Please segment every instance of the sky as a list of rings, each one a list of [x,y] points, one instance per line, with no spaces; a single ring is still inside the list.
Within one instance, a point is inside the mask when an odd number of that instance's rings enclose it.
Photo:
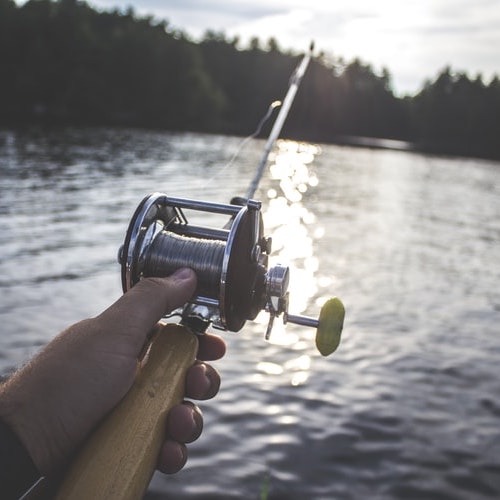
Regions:
[[[315,42],[316,49],[348,61],[358,57],[379,72],[385,67],[391,73],[393,88],[398,95],[412,94],[420,90],[426,80],[433,80],[442,69],[449,65],[455,72],[464,71],[472,78],[481,73],[486,84],[494,74],[500,75],[500,0],[89,0],[90,5],[102,9],[133,7],[136,13],[167,20],[172,28],[180,29],[196,40],[200,39],[206,30],[223,31],[229,38],[238,35],[244,44],[255,35],[263,42],[274,36],[281,49],[291,49],[298,52],[307,50],[311,41]]]

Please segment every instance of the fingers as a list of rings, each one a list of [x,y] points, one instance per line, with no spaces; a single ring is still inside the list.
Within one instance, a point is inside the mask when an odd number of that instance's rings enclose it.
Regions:
[[[209,334],[198,335],[199,345],[197,358],[204,361],[208,361],[215,360],[219,359],[223,357],[226,351],[226,345],[224,341],[221,337],[215,335]]]
[[[133,307],[133,313],[137,315],[139,322],[142,324],[149,320],[151,327],[166,313],[184,304],[190,299],[194,292],[196,287],[196,273],[192,270],[187,268],[183,268],[178,270],[173,274],[165,278],[147,278],[142,280],[137,284],[123,296],[124,300],[128,295],[128,300],[132,304],[124,304]]]
[[[187,302],[194,292],[196,287],[196,274],[190,269],[184,268],[165,278],[147,278],[143,279],[121,297],[98,317],[102,324],[113,325],[113,331],[118,333],[122,337],[133,337],[134,346],[136,343],[139,350],[148,334],[165,313],[169,312]]]
[[[212,366],[199,360],[215,360],[220,358],[225,355],[226,347],[225,343],[219,336],[208,334],[198,335],[199,345],[197,359],[194,365],[189,368],[186,375],[186,382],[185,393],[186,397],[201,400],[209,399],[215,396],[219,390],[221,381],[218,373]]]
[[[199,400],[204,400],[212,398],[216,395],[219,390],[221,381],[218,373],[211,365],[198,361],[187,371],[186,378],[186,384],[185,393],[187,397]]]
[[[167,434],[174,440],[183,443],[190,443],[199,438],[203,429],[203,416],[200,409],[190,401],[185,401],[181,404],[176,406],[169,412],[167,426]]]
[[[184,443],[190,443],[199,437],[203,429],[203,417],[200,409],[191,402],[186,401],[182,404],[176,406],[170,410],[167,423],[167,439],[161,447],[157,465],[158,470],[166,474],[173,474],[179,471],[185,464],[187,460],[187,449]],[[202,400],[212,398],[218,392],[220,385],[220,376],[211,365],[198,361],[186,373],[186,384],[185,395],[189,397]]]
[[[167,423],[167,438],[163,444],[158,458],[157,469],[166,474],[174,474],[181,470],[186,463],[188,455],[186,444],[195,440],[201,435],[203,428],[203,417],[200,409],[191,402],[186,401],[170,410]],[[220,377],[216,370],[208,364],[198,361],[187,371],[185,393],[186,397],[202,400],[211,398],[218,392],[220,385]],[[219,336],[208,334],[198,335],[199,345],[198,360],[215,360],[221,358],[225,353],[226,348],[225,343]]]
[[[123,314],[136,318],[137,323],[146,326],[151,329],[164,314],[184,304],[191,297],[195,290],[196,286],[196,274],[190,269],[184,268],[165,278],[147,278],[142,280],[138,283],[118,300],[112,307],[116,308]]]
[[[187,460],[187,447],[183,444],[172,440],[168,440],[163,443],[159,456],[157,464],[157,469],[165,474],[173,474],[181,470]]]
[[[158,458],[157,469],[166,474],[172,474],[178,472],[186,463],[188,454],[185,443],[189,443],[197,439],[201,434],[203,427],[203,419],[201,411],[197,406],[190,402],[186,401],[181,404],[174,407],[169,413],[167,425],[167,432],[168,438],[163,444]]]

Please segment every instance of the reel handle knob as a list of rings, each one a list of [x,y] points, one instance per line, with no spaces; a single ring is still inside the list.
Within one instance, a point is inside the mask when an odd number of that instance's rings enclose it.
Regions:
[[[289,322],[304,326],[313,327],[317,328],[315,340],[316,346],[323,356],[327,356],[336,350],[340,342],[343,326],[345,314],[345,309],[343,303],[336,297],[328,299],[321,309],[319,319],[310,318],[310,317],[285,314],[284,319],[285,323]]]

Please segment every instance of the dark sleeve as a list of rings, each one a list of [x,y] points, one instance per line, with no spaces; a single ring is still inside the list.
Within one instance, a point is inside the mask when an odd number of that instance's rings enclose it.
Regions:
[[[17,436],[4,421],[0,418],[0,497],[5,500],[18,499],[41,477],[30,456]]]

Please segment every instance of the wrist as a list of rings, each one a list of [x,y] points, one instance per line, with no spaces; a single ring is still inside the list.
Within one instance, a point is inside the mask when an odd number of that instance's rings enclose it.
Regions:
[[[32,404],[37,395],[33,396],[20,379],[20,373],[14,375],[11,379],[0,388],[0,419],[10,428],[24,448],[27,454],[38,471],[42,474],[47,474],[50,470],[50,455],[48,443],[43,444],[43,426],[40,416],[40,412],[36,410],[36,405]]]
[[[41,477],[39,469],[34,462],[30,452],[21,437],[21,434],[16,424],[15,411],[9,401],[8,392],[3,385],[0,389],[0,440],[1,444],[0,451],[0,483],[2,487],[2,498],[10,499],[19,498]]]

